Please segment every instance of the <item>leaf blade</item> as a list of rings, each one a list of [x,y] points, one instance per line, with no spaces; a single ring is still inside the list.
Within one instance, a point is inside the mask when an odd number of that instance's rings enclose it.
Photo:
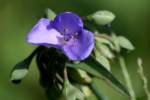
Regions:
[[[107,69],[102,66],[92,57],[88,58],[90,59],[84,60],[86,61],[79,63],[81,64],[67,64],[68,67],[77,68],[79,68],[85,71],[86,71],[92,75],[98,77],[98,78],[102,78],[103,77],[106,82],[109,82],[113,84],[113,86],[117,87],[117,89],[122,90],[122,92],[128,95],[129,95],[129,93],[126,87],[119,81],[114,77],[112,73],[107,70]]]

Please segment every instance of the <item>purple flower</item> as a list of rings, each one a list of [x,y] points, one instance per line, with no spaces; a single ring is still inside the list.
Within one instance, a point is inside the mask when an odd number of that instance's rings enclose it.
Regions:
[[[79,16],[71,12],[65,12],[57,15],[53,21],[47,20],[49,19],[41,18],[39,21],[28,34],[27,39],[28,42],[34,44],[39,45],[43,45],[49,47],[54,47],[60,49],[69,59],[74,60],[83,60],[88,57],[91,53],[93,49],[94,45],[94,38],[93,33],[90,32],[90,31],[83,29],[83,23]]]

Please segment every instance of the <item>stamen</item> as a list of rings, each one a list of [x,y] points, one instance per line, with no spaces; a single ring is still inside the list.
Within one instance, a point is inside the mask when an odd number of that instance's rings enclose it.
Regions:
[[[59,33],[64,36],[64,33],[62,32]]]
[[[64,32],[68,32],[69,30],[66,28],[64,28]]]
[[[69,41],[69,37],[64,37],[65,42],[66,41]]]
[[[72,35],[77,36],[78,34],[78,32],[76,32]]]

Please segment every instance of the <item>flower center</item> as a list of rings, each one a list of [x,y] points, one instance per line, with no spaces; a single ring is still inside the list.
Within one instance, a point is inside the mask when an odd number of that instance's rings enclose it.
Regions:
[[[75,38],[78,34],[78,32],[72,33],[70,33],[68,28],[64,28],[63,33],[61,33],[63,36],[63,40],[67,42],[68,41],[73,38]]]
[[[64,33],[67,33],[69,30],[66,28],[64,28]]]

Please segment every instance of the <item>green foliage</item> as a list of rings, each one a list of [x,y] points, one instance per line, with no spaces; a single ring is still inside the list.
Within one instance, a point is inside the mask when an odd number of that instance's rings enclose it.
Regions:
[[[93,80],[96,78],[101,79],[108,83],[110,84],[108,85],[115,87],[115,89],[120,90],[120,91],[128,96],[132,96],[129,89],[116,78],[111,71],[111,65],[110,61],[112,60],[120,54],[121,50],[121,48],[124,48],[128,50],[134,50],[134,47],[128,39],[122,36],[118,36],[113,32],[110,36],[105,33],[101,34],[99,27],[100,25],[103,27],[109,24],[114,20],[115,16],[114,14],[108,11],[99,11],[86,17],[83,17],[85,22],[88,21],[91,23],[94,19],[95,23],[96,24],[91,24],[90,28],[88,29],[94,29],[95,41],[95,47],[91,55],[86,60],[78,62],[75,62],[71,61],[59,51],[56,49],[51,47],[51,48],[42,47],[42,46],[38,47],[31,55],[20,63],[16,65],[11,74],[11,80],[14,81],[20,81],[25,77],[28,72],[28,69],[32,59],[35,54],[36,54],[36,61],[40,75],[40,83],[43,88],[44,89],[49,100],[85,100],[85,98],[89,97],[92,95],[96,96],[97,99],[100,99],[105,100],[105,98],[97,88]],[[53,20],[56,15],[51,9],[47,9],[46,13],[48,19]],[[83,88],[83,87],[87,87],[88,95],[87,94]]]
[[[106,82],[110,82],[113,86],[117,87],[117,89],[119,89],[125,93],[125,94],[129,95],[128,91],[124,85],[113,76],[111,72],[109,72],[106,68],[102,66],[92,57],[88,58],[90,59],[85,60],[85,61],[78,64],[67,64],[68,67],[75,68],[79,68],[91,74],[92,75],[101,79],[102,77]]]

